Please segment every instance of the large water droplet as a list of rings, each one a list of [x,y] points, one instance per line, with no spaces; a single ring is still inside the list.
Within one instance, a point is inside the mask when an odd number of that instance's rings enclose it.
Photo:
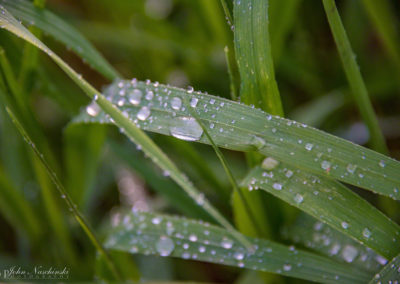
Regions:
[[[233,255],[236,260],[243,260],[244,258],[244,253],[242,252],[235,252],[234,255]]]
[[[142,96],[142,92],[138,89],[134,89],[133,91],[129,93],[128,98],[130,103],[134,105],[136,105],[140,104],[140,103]]]
[[[354,260],[358,253],[358,250],[354,247],[350,245],[346,245],[343,249],[343,250],[341,254],[343,258],[345,261],[350,263],[351,262]]]
[[[147,91],[146,96],[145,95],[146,100],[152,100],[154,96],[154,95],[153,91],[149,90],[151,91]]]
[[[150,109],[147,107],[145,106],[141,108],[137,114],[137,117],[138,119],[143,121],[147,119],[150,115]]]
[[[371,231],[367,228],[365,228],[362,233],[365,238],[370,238],[371,234]]]
[[[156,244],[156,249],[158,253],[162,256],[169,256],[172,252],[174,249],[174,242],[169,238],[165,236],[161,236],[157,243]]]
[[[190,106],[194,108],[197,106],[198,100],[197,98],[193,97],[190,102]]]
[[[302,203],[304,199],[304,197],[300,194],[297,193],[294,198],[294,201],[298,204]]]
[[[100,108],[97,103],[93,102],[87,106],[86,109],[87,113],[91,116],[98,116],[96,115],[100,112]]]
[[[331,163],[327,161],[323,160],[325,161],[322,161],[321,166],[321,168],[325,170],[329,170],[331,166]]]
[[[278,161],[271,157],[268,157],[264,159],[261,166],[262,168],[268,170],[272,170],[277,166],[279,165],[279,161]]]
[[[233,241],[225,237],[224,237],[221,243],[222,247],[226,249],[228,249],[232,248],[233,244]]]
[[[195,118],[189,117],[179,117],[174,120],[174,125],[170,127],[170,131],[171,135],[177,138],[187,141],[196,141],[200,139],[203,133],[203,130],[196,120]]]
[[[177,110],[179,110],[180,109],[182,104],[182,100],[178,97],[174,97],[173,99],[172,97],[171,104],[172,109]]]
[[[274,183],[273,186],[273,188],[277,190],[281,190],[282,188],[282,184],[278,183]]]
[[[341,222],[341,225],[343,229],[347,229],[349,226],[350,225],[346,222],[345,221]]]

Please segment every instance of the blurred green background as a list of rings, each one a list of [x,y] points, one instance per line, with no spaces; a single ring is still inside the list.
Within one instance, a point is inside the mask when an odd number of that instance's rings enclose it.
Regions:
[[[35,121],[34,134],[66,188],[97,231],[102,232],[114,211],[121,207],[134,207],[180,214],[190,217],[204,219],[208,218],[184,193],[114,128],[97,125],[68,126],[69,121],[89,103],[82,92],[46,55],[39,53],[38,63],[31,68],[21,88]],[[224,50],[225,45],[233,51],[233,35],[218,0],[138,0],[130,1],[86,0],[82,1],[46,0],[46,7],[80,31],[125,78],[149,79],[181,87],[193,86],[197,90],[230,98],[229,78]],[[2,268],[11,264],[31,266],[35,264],[66,266],[70,267],[72,279],[89,280],[95,277],[106,277],[100,262],[96,262],[94,249],[55,192],[53,187],[2,108],[0,115],[0,187],[3,192],[0,197],[0,263]],[[270,30],[276,75],[286,115],[290,118],[297,120],[363,145],[367,145],[368,133],[353,102],[342,66],[320,1],[289,0],[286,4],[292,9],[282,9],[283,1],[270,0]],[[393,158],[400,159],[400,62],[386,46],[362,0],[337,1],[338,7]],[[230,186],[211,147],[191,144],[168,137],[150,134],[157,143],[216,205],[224,214],[231,215],[229,196]],[[145,279],[172,279],[229,282],[236,280],[241,270],[183,260],[113,253],[114,257],[129,278],[136,279],[138,269]],[[44,33],[43,41],[92,84],[100,89],[111,82],[91,68],[69,49]],[[2,30],[0,34],[0,42],[15,74],[20,73],[25,43]],[[247,169],[245,157],[242,153],[224,151],[232,169],[238,178],[243,177]],[[378,203],[375,196],[362,190],[362,195],[385,212],[396,222],[400,217],[394,202]],[[272,212],[270,218],[274,226],[274,239],[285,242],[279,231],[290,221]],[[392,18],[389,22],[398,36],[400,2],[388,1]],[[297,280],[279,278],[283,283],[301,282]],[[282,201],[272,199],[278,209]]]

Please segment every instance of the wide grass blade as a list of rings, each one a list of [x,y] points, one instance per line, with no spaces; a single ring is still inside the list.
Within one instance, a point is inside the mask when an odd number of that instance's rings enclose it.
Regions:
[[[292,167],[284,163],[280,163],[273,168],[268,170],[258,167],[254,168],[243,181],[243,185],[248,185],[249,190],[263,189],[288,203],[313,216],[324,223],[349,236],[368,247],[372,248],[378,253],[388,258],[394,257],[400,250],[400,227],[363,199],[340,183],[336,181],[317,176],[311,174]]]
[[[368,92],[358,66],[348,38],[345,31],[334,0],[323,0],[324,7],[333,36],[343,65],[346,76],[353,94],[353,96],[361,115],[369,130],[370,134],[370,140],[372,148],[378,151],[386,154],[388,151],[383,134],[379,126],[377,118],[368,95]]]
[[[170,104],[186,97],[197,109],[198,116],[206,127],[217,146],[234,150],[245,151],[257,151],[265,155],[271,156],[290,165],[319,175],[336,179],[388,196],[396,200],[400,199],[399,185],[400,181],[400,163],[395,160],[381,154],[305,125],[293,121],[270,115],[260,110],[218,97],[168,86],[137,81],[133,80],[134,84],[128,81],[116,81],[105,90],[106,97],[141,129],[162,134],[204,143],[209,143],[208,139],[203,135],[200,127],[194,128],[198,131],[194,133],[185,127],[185,120],[190,124],[193,119],[187,109],[181,107],[177,109]],[[73,122],[85,122],[110,123],[108,116],[99,110],[92,112],[97,106],[93,104],[88,107],[89,112],[82,112]],[[144,110],[149,111],[147,120],[139,119]],[[184,136],[176,131],[177,127],[185,132],[189,137]],[[144,97],[150,94],[154,96],[150,101]],[[136,100],[140,93],[141,99]]]
[[[391,283],[397,283],[400,279],[400,255],[398,255],[383,268],[380,272],[375,275],[373,279],[369,282],[370,284]]]
[[[277,84],[275,80],[274,68],[272,58],[271,46],[269,37],[268,0],[242,0],[240,1],[234,1],[234,7],[233,11],[234,21],[234,31],[235,51],[241,78],[241,101],[247,104],[252,104],[272,114],[283,116],[283,111]]]
[[[26,23],[37,27],[61,42],[73,50],[91,66],[106,77],[111,80],[121,76],[118,73],[87,40],[83,37],[79,31],[67,23],[51,12],[45,9],[40,9],[34,6],[31,2],[24,0],[14,0],[10,1],[4,0],[0,0],[0,5],[2,5],[16,17]]]
[[[110,230],[110,234],[105,244],[106,248],[148,255],[157,255],[181,258],[221,264],[238,267],[270,272],[324,283],[361,283],[366,281],[366,277],[372,274],[332,260],[327,258],[265,240],[251,238],[247,239],[257,250],[253,253],[247,252],[245,247],[236,241],[230,232],[221,228],[199,221],[142,212],[131,212],[113,217],[113,226]]]
[[[298,217],[294,224],[284,229],[283,234],[285,238],[298,244],[338,261],[349,263],[353,266],[358,267],[362,270],[366,270],[375,273],[383,267],[388,262],[385,258],[379,255],[372,250],[364,246],[340,232],[304,213]]]
[[[159,166],[165,171],[167,171],[177,184],[181,186],[191,198],[195,200],[198,205],[203,207],[215,220],[230,231],[247,247],[251,250],[251,248],[247,241],[233,226],[202,194],[151,139],[127,118],[126,114],[119,111],[117,107],[111,103],[99,92],[87,82],[59,57],[44,44],[36,38],[9,13],[4,7],[0,6],[0,26],[34,45],[50,56],[59,67],[91,98],[95,100],[89,113],[97,112],[100,110],[99,106],[104,110],[118,127],[135,143],[141,146],[142,150]],[[140,117],[145,120],[149,115],[148,109],[143,109]],[[185,123],[186,120],[182,120],[181,123]],[[181,130],[177,129],[178,133]]]

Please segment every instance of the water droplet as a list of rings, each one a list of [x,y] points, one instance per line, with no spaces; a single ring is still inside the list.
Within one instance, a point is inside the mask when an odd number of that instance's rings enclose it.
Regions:
[[[158,253],[162,256],[169,256],[172,252],[174,249],[174,242],[169,238],[165,236],[161,236],[157,243],[156,244],[156,249]]]
[[[266,143],[264,139],[260,137],[256,136],[253,136],[252,140],[251,141],[251,145],[255,146],[257,150],[259,150],[264,147]]]
[[[342,253],[341,254],[344,260],[349,263],[353,261],[357,255],[358,254],[358,250],[354,247],[350,245],[346,245],[343,249]]]
[[[278,161],[271,157],[268,157],[264,159],[261,166],[262,168],[268,170],[272,170],[277,166],[279,165],[279,161]]]
[[[285,173],[285,175],[288,179],[289,178],[293,175],[293,171],[289,170]]]
[[[371,231],[367,228],[365,228],[362,233],[365,238],[369,238],[371,235]]]
[[[379,163],[379,166],[383,168],[384,168],[386,164],[385,165],[385,161],[381,160]]]
[[[174,97],[173,99],[172,97],[171,104],[172,109],[177,110],[179,110],[180,109],[182,104],[182,100],[178,97]]]
[[[341,225],[343,229],[347,229],[349,226],[350,225],[346,222],[345,221],[341,222]]]
[[[154,95],[153,91],[149,90],[151,91],[147,91],[146,96],[145,95],[146,100],[152,100],[154,96]]]
[[[321,168],[325,170],[329,170],[331,166],[331,163],[327,161],[323,160],[325,161],[322,161],[321,166]]]
[[[143,121],[147,119],[150,115],[150,109],[147,107],[145,106],[141,108],[137,114],[137,117],[138,119]]]
[[[242,252],[235,252],[234,255],[233,255],[236,260],[243,260],[244,258],[244,253]]]
[[[354,173],[357,167],[357,165],[352,164],[348,164],[346,168],[347,171],[352,174]]]
[[[313,144],[309,143],[308,142],[305,146],[305,149],[309,151],[311,151],[314,146]]]
[[[190,102],[190,106],[194,108],[197,106],[198,100],[197,98],[193,97]]]
[[[194,89],[192,86],[188,86],[187,94],[188,93],[190,93],[188,94],[193,93]]]
[[[286,271],[290,271],[292,268],[293,267],[289,264],[284,264],[283,266],[283,270]]]
[[[134,105],[136,105],[140,104],[140,103],[142,96],[142,92],[138,89],[134,89],[133,91],[129,93],[128,98],[130,103]]]
[[[210,99],[209,103],[212,105],[215,103],[215,99]]]
[[[224,237],[221,243],[222,247],[226,249],[228,249],[232,248],[233,244],[233,241],[225,237]]]
[[[163,219],[159,217],[156,217],[152,218],[152,223],[156,225],[160,224],[162,220]]]
[[[189,240],[192,242],[196,242],[197,240],[197,236],[195,234],[191,234],[189,237]]]
[[[273,186],[273,188],[277,190],[281,190],[282,188],[282,184],[278,183],[274,183]]]
[[[203,253],[207,250],[206,249],[204,246],[200,246],[199,248],[199,252],[202,253]]]
[[[86,111],[89,115],[95,117],[93,116],[97,116],[100,111],[100,107],[96,104],[98,103],[93,102],[86,107]]]
[[[297,193],[294,198],[294,201],[298,204],[302,203],[304,199],[304,197],[300,194]]]
[[[196,141],[200,139],[203,133],[203,130],[196,120],[195,118],[189,117],[179,117],[174,120],[174,125],[170,127],[170,131],[171,135],[177,138],[187,141]]]

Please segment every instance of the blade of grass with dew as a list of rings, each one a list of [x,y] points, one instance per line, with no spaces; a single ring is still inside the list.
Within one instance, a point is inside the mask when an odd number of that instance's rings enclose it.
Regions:
[[[225,229],[199,221],[163,215],[140,212],[121,213],[121,217],[113,225],[109,230],[110,233],[105,243],[106,248],[148,255],[157,255],[202,261],[261,271],[265,271],[308,280],[326,283],[352,283],[365,282],[365,278],[372,274],[361,270],[357,270],[346,264],[342,264],[321,256],[278,244],[270,241],[252,238],[247,239],[257,249],[255,253],[246,252],[246,248],[238,242],[233,240],[234,236]]]
[[[398,74],[400,74],[400,42],[398,32],[396,25],[398,22],[393,12],[393,5],[390,1],[384,0],[378,1],[368,0],[361,1],[381,39],[387,51],[393,62],[396,66]]]
[[[31,2],[24,0],[16,0],[10,1],[4,0],[0,0],[0,5],[2,5],[14,15],[24,22],[37,27],[55,38],[73,50],[91,66],[107,78],[111,80],[121,76],[118,73],[84,37],[79,32],[79,31],[65,22],[56,15],[45,9],[40,9],[34,6]]]
[[[268,7],[269,1],[265,0],[243,0],[241,1],[234,1],[234,7],[233,11],[235,28],[234,29],[235,52],[239,68],[241,79],[241,101],[249,105],[251,104],[275,115],[284,116],[277,84],[275,78],[272,56],[269,32]]]
[[[248,201],[242,191],[239,187],[236,180],[227,163],[222,153],[216,145],[213,140],[208,131],[201,121],[198,117],[194,109],[190,105],[186,100],[184,104],[190,111],[191,114],[196,120],[202,129],[215,152],[226,174],[233,189],[233,191],[238,197],[241,204],[240,211],[245,213],[248,217],[250,225],[251,230],[254,231],[257,236],[269,235],[270,233],[268,232],[264,222],[263,223],[259,223],[262,219],[257,217],[258,212],[254,212]],[[254,206],[254,204],[251,205]]]
[[[323,255],[335,260],[348,263],[355,267],[374,273],[382,268],[383,265],[387,263],[387,260],[370,249],[360,244],[342,233],[304,213],[301,213],[294,224],[284,229],[283,232],[284,238],[297,244],[308,248]]]
[[[323,0],[323,4],[334,39],[343,65],[346,76],[353,94],[354,99],[362,117],[368,128],[370,133],[370,137],[371,147],[376,150],[385,154],[388,152],[384,137],[379,126],[379,124],[368,95],[368,92],[358,66],[355,57],[348,39],[335,3],[335,0]]]
[[[26,142],[32,149],[37,158],[40,163],[45,169],[52,182],[53,182],[57,190],[61,197],[65,202],[67,206],[74,216],[77,221],[80,225],[98,251],[105,259],[110,269],[114,275],[116,280],[121,280],[117,269],[105,250],[97,238],[89,224],[84,217],[80,212],[77,207],[69,196],[55,173],[47,162],[42,154],[28,135],[20,123],[10,109],[7,106],[6,109],[11,119],[23,138]]]
[[[96,103],[96,107],[100,106],[111,118],[118,127],[135,143],[141,146],[144,152],[158,165],[164,170],[168,171],[170,175],[187,193],[191,197],[201,206],[219,223],[230,231],[247,247],[251,250],[251,248],[247,241],[229,222],[223,215],[219,213],[217,209],[200,193],[188,179],[148,136],[143,132],[133,123],[114,105],[99,92],[87,82],[71,68],[66,63],[39,40],[36,38],[9,13],[4,7],[0,7],[0,26],[34,45],[50,56],[54,61],[90,98],[94,99]],[[142,117],[146,116],[147,110]]]
[[[243,181],[243,185],[248,186],[249,190],[254,190],[260,188],[272,194],[290,204],[309,214],[339,231],[349,236],[387,258],[391,258],[400,251],[400,226],[395,223],[366,201],[340,183],[336,181],[317,176],[292,167],[284,163],[279,163],[275,160],[273,168],[269,167],[266,169],[259,167],[254,168]],[[352,170],[355,168],[348,168]]]
[[[377,273],[369,283],[371,284],[392,283],[397,283],[400,279],[400,268],[399,270],[400,264],[400,255],[398,255],[390,261],[382,270]]]
[[[294,167],[326,177],[335,179],[385,195],[397,200],[400,199],[399,185],[400,181],[400,162],[371,150],[297,122],[270,115],[260,110],[222,98],[198,92],[157,84],[147,83],[138,81],[133,85],[128,81],[116,81],[105,90],[106,97],[142,129],[179,138],[184,138],[176,132],[176,127],[189,126],[194,126],[193,132],[185,128],[181,129],[194,141],[205,143],[210,143],[203,134],[200,126],[192,125],[193,119],[187,109],[183,108],[172,107],[172,103],[187,97],[191,104],[197,108],[198,116],[206,127],[216,145],[223,148],[241,151],[257,151],[264,155],[271,156]],[[106,114],[98,109],[95,113],[96,106],[92,104],[87,108],[92,115],[85,111],[75,118],[73,123],[112,123]],[[149,118],[145,120],[138,119],[143,112],[149,110]],[[154,98],[150,100],[144,99],[147,94],[153,94]]]

